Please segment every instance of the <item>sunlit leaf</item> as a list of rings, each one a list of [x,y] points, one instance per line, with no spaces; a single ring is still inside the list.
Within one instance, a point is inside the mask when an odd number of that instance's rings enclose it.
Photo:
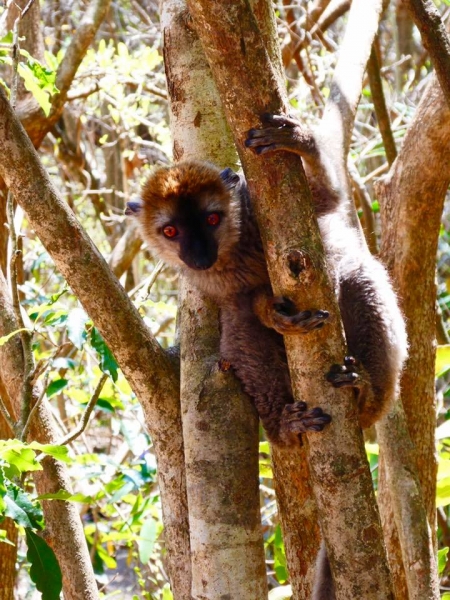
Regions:
[[[2,459],[16,470],[16,475],[20,475],[24,472],[42,470],[42,466],[36,460],[36,455],[35,451],[18,440],[14,439],[15,440],[0,440],[0,458]]]
[[[27,331],[31,333],[31,330],[30,330],[26,328],[22,328],[14,331],[5,336],[0,337],[0,346],[2,346],[6,343],[13,337],[18,334],[22,332]]]
[[[446,477],[437,482],[436,497],[436,503],[437,507],[441,507],[446,506],[450,504],[450,477]]]
[[[69,311],[67,322],[67,331],[70,341],[80,350],[87,338],[85,327],[86,323],[90,320],[88,316],[83,309],[77,307]]]
[[[152,554],[157,536],[158,530],[158,525],[154,518],[151,517],[143,523],[138,541],[139,555],[140,560],[143,564],[147,564]]]
[[[68,463],[73,462],[69,455],[69,451],[67,446],[54,445],[45,444],[41,444],[38,442],[34,441],[29,444],[30,448],[36,449],[43,453],[63,462]]]
[[[44,540],[30,529],[26,528],[26,537],[28,549],[27,555],[27,559],[30,563],[30,576],[36,587],[42,593],[42,600],[59,600],[62,589],[62,576],[60,567],[53,551]]]
[[[435,373],[437,377],[443,375],[450,367],[450,344],[442,345],[438,346],[436,352]]]
[[[449,547],[445,547],[441,549],[439,549],[437,554],[438,562],[438,573],[440,576],[443,574],[445,567],[447,563],[447,556],[449,551]]]
[[[8,539],[6,530],[0,529],[0,543],[4,543],[13,546],[15,546],[15,544]]]

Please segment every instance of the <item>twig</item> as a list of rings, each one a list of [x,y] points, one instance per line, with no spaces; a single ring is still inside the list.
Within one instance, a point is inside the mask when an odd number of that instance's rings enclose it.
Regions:
[[[49,373],[47,373],[43,383],[43,387],[39,396],[29,414],[25,424],[20,434],[19,438],[22,442],[25,440],[30,426],[33,418],[43,399],[45,395],[47,387],[49,377]]]
[[[404,0],[408,10],[421,34],[423,45],[428,52],[432,61],[442,90],[447,102],[450,106],[450,38],[445,28],[439,12],[431,0]]]
[[[95,407],[102,389],[105,383],[108,378],[108,374],[103,374],[100,379],[94,392],[85,410],[80,419],[78,426],[70,433],[61,439],[58,443],[58,445],[66,445],[73,441],[82,434],[85,430],[88,424],[90,416]]]
[[[376,255],[378,252],[377,241],[375,231],[375,223],[374,214],[371,205],[371,200],[368,192],[361,179],[355,166],[349,160],[348,165],[349,174],[354,191],[359,201],[363,215],[363,228],[367,244],[372,254]]]
[[[164,267],[164,263],[162,261],[158,261],[157,265],[155,267],[149,277],[145,279],[143,283],[132,290],[129,294],[131,298],[137,291],[141,290],[138,296],[137,301],[144,301],[148,296],[152,287],[156,280],[158,276]]]
[[[397,155],[395,141],[392,132],[389,116],[387,110],[380,73],[380,68],[377,50],[377,40],[375,40],[368,63],[367,68],[369,79],[372,98],[380,132],[382,137],[387,159],[390,165],[393,163]]]
[[[16,427],[15,421],[14,420],[11,416],[5,405],[0,395],[0,412],[3,416],[9,427],[12,433],[15,433]]]

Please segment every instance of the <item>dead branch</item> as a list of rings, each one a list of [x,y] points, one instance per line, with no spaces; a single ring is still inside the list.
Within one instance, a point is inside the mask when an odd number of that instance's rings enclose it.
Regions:
[[[0,174],[26,212],[31,225],[93,320],[143,405],[147,424],[153,439],[159,467],[159,479],[171,566],[172,587],[184,586],[183,578],[179,576],[179,564],[189,564],[189,549],[183,447],[180,416],[178,379],[168,359],[144,324],[139,314],[95,247],[65,203],[59,198],[30,141],[9,105],[4,92],[0,89],[0,152],[3,158],[0,164]]]

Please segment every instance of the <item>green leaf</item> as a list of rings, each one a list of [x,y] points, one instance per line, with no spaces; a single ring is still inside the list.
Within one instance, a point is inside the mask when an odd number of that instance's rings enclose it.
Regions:
[[[269,459],[264,458],[260,458],[259,461],[259,477],[261,477],[271,479],[273,478],[273,474],[271,460]]]
[[[104,564],[109,569],[114,569],[118,566],[114,558],[108,554],[108,553],[103,546],[99,545],[97,548],[97,553],[99,558]]]
[[[48,398],[49,398],[57,394],[68,385],[68,380],[62,378],[53,381],[49,384],[46,390],[46,394]]]
[[[87,337],[85,326],[89,319],[89,318],[83,309],[78,307],[71,310],[68,315],[67,324],[67,330],[70,341],[79,349],[81,349]]]
[[[450,344],[446,345],[441,345],[437,347],[436,356],[435,371],[435,375],[438,377],[444,374],[450,367]]]
[[[167,583],[166,582],[162,591],[162,600],[173,600],[173,595],[170,589],[170,585]]]
[[[35,78],[33,71],[30,66],[24,63],[19,63],[18,70],[19,75],[23,78],[25,87],[27,91],[31,92],[47,117],[49,116],[51,108],[51,104],[49,100],[49,94],[41,88]]]
[[[290,584],[286,586],[281,586],[274,588],[269,592],[268,599],[271,600],[287,600],[292,598],[292,588]]]
[[[26,538],[28,547],[27,560],[31,563],[30,570],[30,577],[42,595],[42,600],[59,600],[62,589],[62,576],[60,568],[54,552],[48,545],[43,538],[37,535],[30,529],[26,527]]]
[[[1,337],[0,338],[0,346],[2,346],[6,343],[14,336],[20,333],[20,332],[27,331],[31,333],[32,333],[31,330],[30,330],[26,328],[20,328],[22,329],[18,329],[5,336]]]
[[[11,482],[7,482],[7,493],[4,499],[6,506],[5,515],[13,519],[17,524],[35,529],[42,529],[43,525],[43,515],[41,507],[37,504],[34,504],[27,494],[20,488]]]
[[[114,382],[117,381],[118,373],[118,366],[111,352],[97,329],[94,326],[91,331],[91,335],[90,340],[92,345],[99,355],[100,365],[100,369],[104,372],[110,375]]]
[[[158,524],[154,518],[151,517],[144,521],[140,534],[138,541],[139,555],[140,561],[144,564],[148,563],[152,554],[157,536],[158,528]]]
[[[447,556],[449,551],[449,547],[445,547],[439,550],[438,551],[437,555],[438,563],[438,573],[441,577],[443,573],[447,562]]]
[[[13,32],[11,31],[9,31],[6,35],[1,38],[0,39],[0,44],[12,44],[13,42]]]
[[[52,493],[43,494],[38,496],[36,500],[61,500],[82,503],[91,504],[101,498],[105,495],[103,491],[98,492],[95,496],[87,496],[80,493],[75,494],[71,494],[65,490],[59,490],[58,492]]]
[[[36,454],[33,449],[16,439],[10,440],[0,440],[0,459],[2,459],[13,468],[15,476],[19,476],[24,472],[42,470],[42,466],[36,460]]]
[[[450,504],[450,478],[446,477],[437,482],[436,497],[436,503],[437,507],[441,507],[446,506]]]
[[[10,541],[7,537],[7,531],[2,529],[0,529],[0,543],[4,543],[10,545],[14,547],[15,545],[14,543]]]
[[[29,444],[30,448],[38,450],[43,453],[63,462],[70,464],[74,461],[72,459],[69,455],[69,450],[66,446],[43,444],[35,441]]]

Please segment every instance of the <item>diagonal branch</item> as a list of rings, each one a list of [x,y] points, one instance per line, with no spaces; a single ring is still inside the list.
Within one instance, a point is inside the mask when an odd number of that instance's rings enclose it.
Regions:
[[[172,587],[176,589],[184,585],[178,564],[189,564],[189,550],[183,446],[180,415],[178,378],[168,358],[144,324],[138,312],[96,248],[65,203],[60,199],[23,128],[9,105],[4,92],[0,89],[0,175],[28,216],[29,222],[101,333],[143,406],[148,427],[153,439],[159,468],[159,479],[171,569]]]
[[[60,116],[67,99],[67,95],[76,73],[108,10],[111,0],[92,0],[87,9],[69,45],[58,69],[56,79],[56,83],[59,93],[52,98],[52,107],[50,115],[47,119],[33,98],[27,100],[18,106],[18,116],[31,138],[35,147],[38,147],[47,133]]]
[[[450,104],[450,38],[447,32],[438,10],[432,0],[403,0],[403,1],[421,34],[423,44],[430,56],[435,69],[440,84],[447,102]]]

